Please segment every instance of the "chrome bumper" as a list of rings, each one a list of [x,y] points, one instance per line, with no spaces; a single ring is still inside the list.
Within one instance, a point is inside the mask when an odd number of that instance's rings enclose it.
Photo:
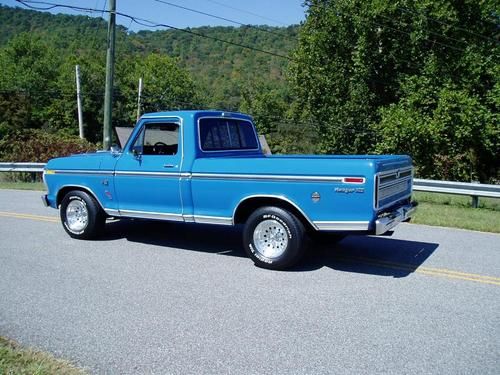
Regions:
[[[404,206],[403,206],[376,220],[375,225],[375,234],[380,235],[390,230],[400,223],[409,220],[416,211],[417,204],[413,202]]]

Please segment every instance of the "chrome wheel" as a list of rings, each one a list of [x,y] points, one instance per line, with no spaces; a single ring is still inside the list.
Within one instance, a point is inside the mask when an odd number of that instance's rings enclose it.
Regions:
[[[287,231],[283,224],[282,224],[276,220],[264,220],[255,227],[253,235],[253,242],[255,246],[255,250],[263,256],[270,259],[279,257],[286,251],[288,244],[288,236]]]
[[[66,220],[68,228],[72,231],[77,232],[81,232],[88,226],[89,216],[87,208],[84,202],[79,200],[74,199],[67,205],[66,212]]]

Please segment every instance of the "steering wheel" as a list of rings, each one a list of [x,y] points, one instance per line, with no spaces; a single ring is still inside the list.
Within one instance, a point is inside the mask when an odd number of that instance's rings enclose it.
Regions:
[[[156,142],[153,146],[153,153],[159,155],[166,154],[167,149],[168,147],[166,143],[162,142]]]

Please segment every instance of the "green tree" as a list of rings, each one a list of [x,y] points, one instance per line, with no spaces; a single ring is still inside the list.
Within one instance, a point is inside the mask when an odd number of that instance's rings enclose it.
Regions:
[[[27,128],[39,128],[45,125],[48,117],[47,106],[57,89],[55,83],[58,72],[58,62],[53,50],[43,43],[39,37],[26,33],[22,33],[11,40],[0,52],[0,94],[0,109],[0,122],[2,129],[14,128],[18,129]]]
[[[496,1],[448,0],[415,2],[408,0],[389,1],[385,0],[360,1],[342,0],[307,0],[307,19],[300,33],[299,42],[291,69],[291,82],[297,97],[297,107],[302,115],[310,118],[321,140],[321,151],[346,153],[371,151],[395,153],[408,153],[413,157],[420,176],[466,180],[477,179],[484,181],[498,178],[499,139],[498,104],[498,85],[500,53],[498,33],[499,16]]]
[[[142,105],[141,113],[186,108],[196,108],[201,106],[201,94],[194,81],[186,70],[180,68],[177,61],[167,56],[155,53],[151,53],[144,57],[140,56],[123,60],[118,70],[117,77],[117,86],[123,98],[122,105],[118,110],[119,116],[123,121],[129,124],[135,122],[137,108],[136,103],[138,82],[139,78],[143,79]]]

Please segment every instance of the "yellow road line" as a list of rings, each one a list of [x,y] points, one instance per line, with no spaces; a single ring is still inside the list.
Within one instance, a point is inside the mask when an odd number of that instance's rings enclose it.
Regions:
[[[425,267],[408,264],[363,257],[347,256],[334,257],[340,261],[355,263],[355,262],[368,265],[390,269],[422,274],[453,279],[469,281],[500,286],[500,278],[496,277],[469,273],[440,268]],[[0,211],[0,217],[6,217],[41,221],[54,223],[58,223],[59,219],[57,217],[7,212]]]
[[[335,258],[339,260],[352,263],[357,262],[367,265],[396,270],[407,271],[405,272],[423,274],[431,276],[443,277],[451,279],[455,279],[475,282],[500,286],[500,279],[496,277],[486,276],[477,274],[463,273],[461,272],[443,269],[416,266],[408,264],[396,263],[361,257],[352,257],[346,256]]]
[[[59,221],[60,220],[56,217],[50,216],[42,216],[38,215],[26,214],[7,212],[0,211],[0,217],[8,217],[21,219],[25,219],[41,221],[58,223]]]
[[[346,259],[357,260],[363,262],[375,262],[379,265],[383,265],[388,266],[399,269],[403,269],[409,271],[419,271],[421,272],[425,271],[430,272],[447,274],[451,276],[455,276],[473,278],[477,278],[484,279],[500,283],[500,278],[496,277],[483,275],[468,273],[457,271],[441,268],[435,268],[419,266],[404,263],[400,263],[389,261],[375,259],[363,257],[355,257],[347,256]]]

